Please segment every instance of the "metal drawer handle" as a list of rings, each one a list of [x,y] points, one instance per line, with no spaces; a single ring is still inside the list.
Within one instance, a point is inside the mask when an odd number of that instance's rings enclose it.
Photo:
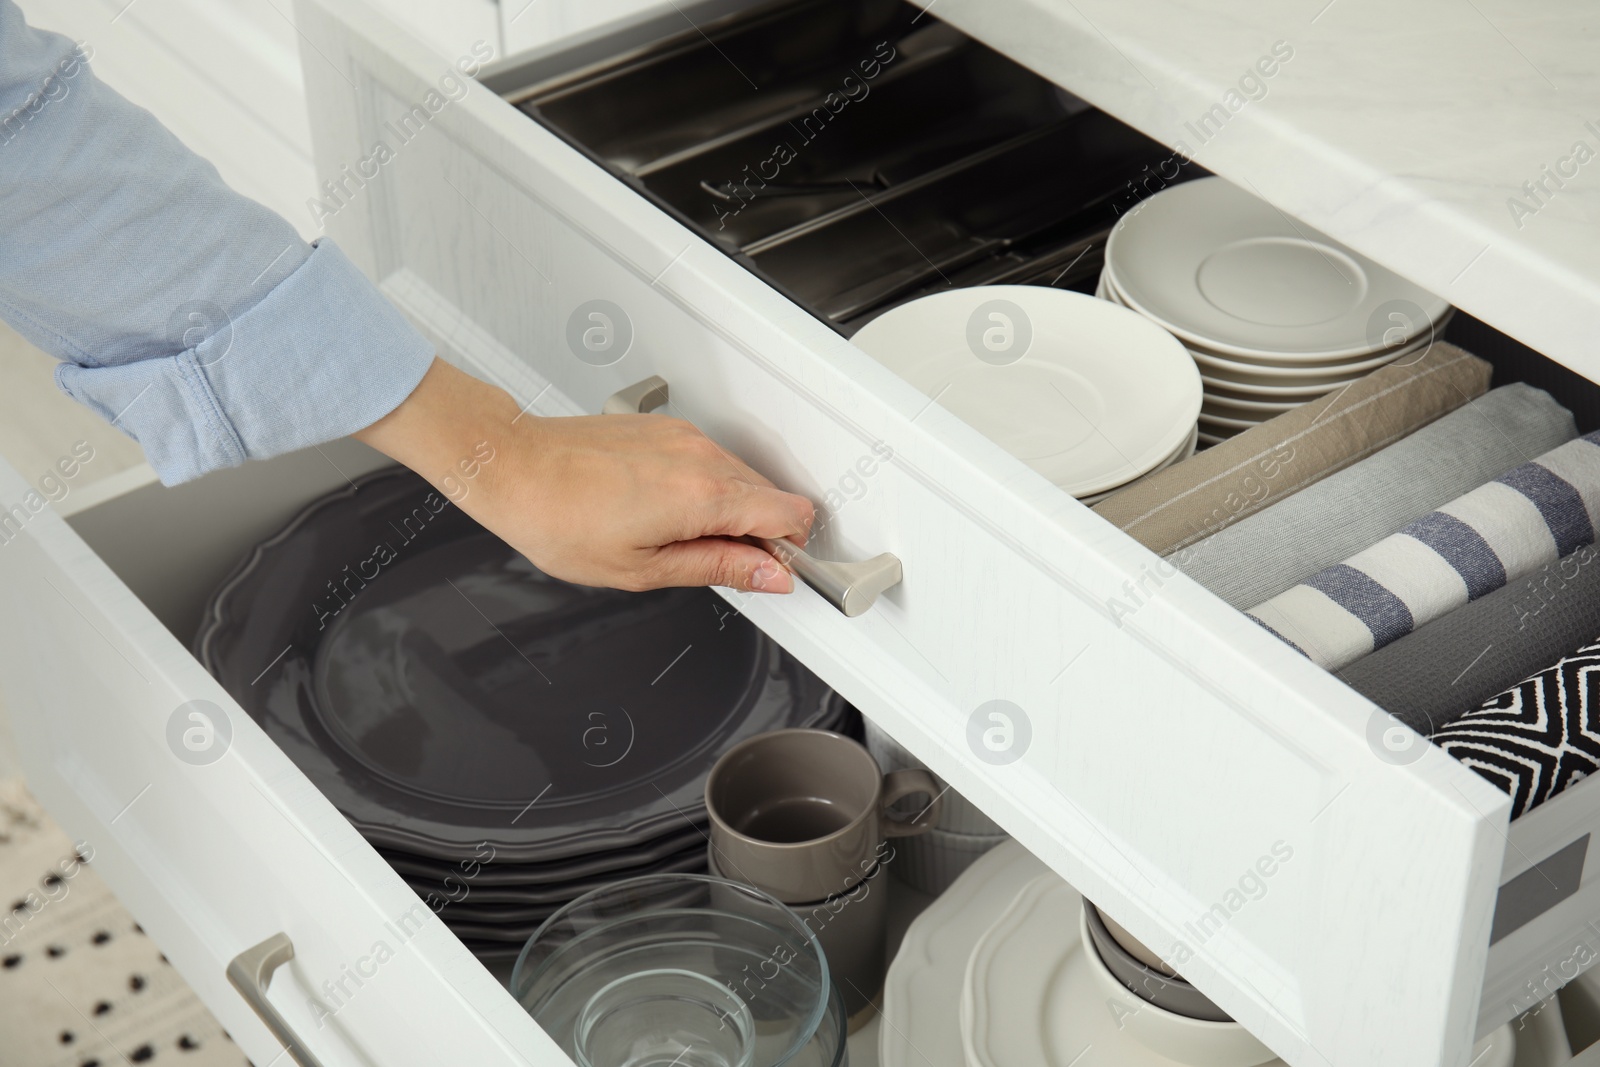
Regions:
[[[852,563],[818,560],[787,540],[757,539],[759,544],[848,617],[857,617],[871,608],[880,594],[901,582],[903,575],[901,561],[894,554],[884,553],[866,560]],[[601,410],[606,414],[635,414],[647,412],[667,402],[669,389],[663,377],[655,376],[615,393],[604,402]]]
[[[278,1010],[268,999],[267,992],[274,971],[294,957],[293,945],[286,933],[278,933],[235,957],[226,968],[226,977],[300,1067],[322,1067],[321,1061],[303,1044]]]

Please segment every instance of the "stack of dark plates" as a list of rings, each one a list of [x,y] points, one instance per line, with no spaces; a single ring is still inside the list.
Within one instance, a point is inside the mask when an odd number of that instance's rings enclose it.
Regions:
[[[708,589],[678,589],[636,594],[571,585],[544,574],[410,472],[396,468],[375,473],[306,507],[287,527],[252,551],[213,596],[195,645],[206,667],[469,947],[484,957],[512,956],[545,918],[576,896],[608,882],[649,873],[701,871],[706,861],[704,777],[721,751],[755,733],[792,726],[847,727],[853,709]]]

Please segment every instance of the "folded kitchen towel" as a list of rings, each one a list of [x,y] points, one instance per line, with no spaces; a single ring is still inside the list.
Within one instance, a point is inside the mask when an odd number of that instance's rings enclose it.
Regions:
[[[1600,761],[1600,639],[1595,639],[1552,665],[1532,675],[1431,735],[1431,741],[1513,797],[1512,818],[1517,818],[1593,772]]]
[[[1339,672],[1342,680],[1424,736],[1600,634],[1600,549],[1591,544],[1436,620]]]
[[[1373,546],[1319,572],[1247,613],[1256,621],[1327,669],[1336,670],[1449,612],[1590,543],[1600,516],[1600,431],[1566,443],[1421,517]]]
[[[1450,344],[1438,342],[1420,356],[1408,356],[1326,396],[1283,413],[1171,467],[1148,476],[1094,505],[1094,511],[1158,554],[1165,555],[1201,539],[1356,462],[1486,392],[1492,369],[1487,363]]]
[[[1173,564],[1241,611],[1278,595],[1318,571],[1372,545],[1405,525],[1506,471],[1577,436],[1572,414],[1541,390],[1519,383],[1500,387],[1355,464],[1168,557]],[[1526,673],[1526,669],[1484,694],[1485,698]]]

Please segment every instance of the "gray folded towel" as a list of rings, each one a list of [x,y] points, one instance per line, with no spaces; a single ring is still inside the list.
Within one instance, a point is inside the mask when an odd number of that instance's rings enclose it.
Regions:
[[[1249,610],[1249,616],[1332,672],[1483,596],[1523,578],[1595,541],[1595,530],[1600,527],[1600,431],[1568,442],[1445,504],[1388,537]]]
[[[1577,436],[1572,415],[1544,391],[1519,383],[1498,388],[1370,456],[1168,557],[1177,567],[1242,611],[1267,601],[1328,566],[1354,555],[1436,508]]]
[[[1520,581],[1509,584],[1450,613],[1338,672],[1341,679],[1419,733],[1427,734],[1571,652],[1600,632],[1600,550],[1589,544]]]

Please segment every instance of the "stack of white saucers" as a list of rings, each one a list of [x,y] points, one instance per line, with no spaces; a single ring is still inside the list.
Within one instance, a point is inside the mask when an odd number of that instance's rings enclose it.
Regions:
[[[1191,1018],[1151,1003],[1122,983],[1103,961],[1087,923],[1082,898],[1016,841],[1008,841],[982,856],[911,924],[886,978],[878,1043],[878,1067],[1286,1067],[1238,1023]],[[1477,1042],[1473,1067],[1502,1067],[1546,1061],[1517,1056],[1517,1043],[1509,1023]]]
[[[852,337],[855,344],[948,410],[1078,499],[1091,503],[1145,475],[1184,459],[1196,449],[1202,382],[1183,346],[1170,334],[1138,314],[1075,292],[1044,287],[1003,285],[957,289],[907,302],[875,318]]]
[[[1189,349],[1202,378],[1204,401],[1199,419],[1200,440],[1209,445],[1349,383],[1392,361],[1425,349],[1438,335],[1453,309],[1440,299],[1222,179],[1212,177],[1175,185],[1148,199],[1121,220],[1109,236],[1097,296],[1136,311],[1168,330]]]

